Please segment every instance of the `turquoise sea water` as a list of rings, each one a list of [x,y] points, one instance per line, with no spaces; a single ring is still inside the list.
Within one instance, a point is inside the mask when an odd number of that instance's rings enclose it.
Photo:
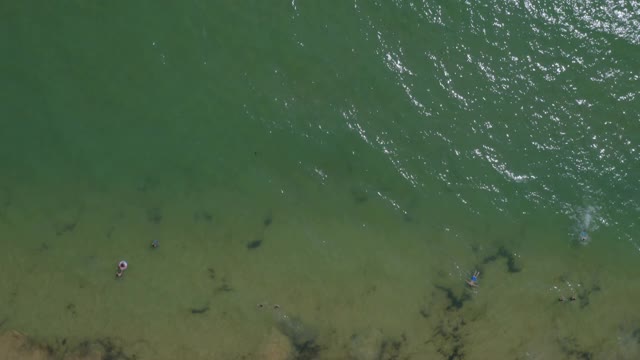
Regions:
[[[509,2],[317,1],[249,2],[7,2],[1,4],[0,171],[0,332],[15,330],[51,347],[55,359],[93,342],[113,359],[634,359],[640,358],[640,262],[640,3],[636,1]],[[124,258],[130,264],[122,279],[115,279],[116,264]],[[477,289],[464,284],[475,269],[481,272]]]

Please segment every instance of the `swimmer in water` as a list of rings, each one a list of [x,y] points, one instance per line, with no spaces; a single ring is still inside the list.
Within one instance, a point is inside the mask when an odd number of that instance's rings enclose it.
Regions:
[[[559,297],[558,301],[562,302],[566,302],[567,300],[572,301],[574,301],[578,299],[573,295],[569,297],[569,299],[565,298],[567,297],[561,296]]]
[[[588,234],[586,230],[583,230],[580,234],[580,240],[582,243],[586,243],[588,240]]]
[[[125,271],[128,267],[128,263],[124,260],[123,260],[118,263],[118,266],[116,274],[116,278],[120,278],[123,276]]]
[[[480,274],[480,272],[476,270],[470,279],[466,280],[466,283],[471,287],[478,287],[478,277]]]

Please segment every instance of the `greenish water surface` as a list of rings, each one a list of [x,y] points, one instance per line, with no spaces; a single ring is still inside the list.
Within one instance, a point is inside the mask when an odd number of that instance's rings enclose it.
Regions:
[[[1,3],[0,151],[0,331],[17,330],[54,347],[60,356],[88,340],[114,344],[127,358],[150,359],[535,359],[636,359],[640,356],[639,267],[640,253],[640,4],[636,1],[531,2],[305,1],[197,2],[22,1]],[[123,277],[115,279],[116,264],[124,258],[130,264]],[[464,281],[480,269],[479,288],[468,288]]]

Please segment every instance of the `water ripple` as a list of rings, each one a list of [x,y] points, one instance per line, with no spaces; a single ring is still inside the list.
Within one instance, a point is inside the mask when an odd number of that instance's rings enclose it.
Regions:
[[[535,205],[554,208],[561,213],[592,203],[614,202],[628,211],[638,206],[637,200],[626,200],[622,193],[640,192],[638,167],[631,164],[640,162],[638,108],[633,101],[640,93],[639,81],[640,51],[635,45],[640,44],[640,2],[634,1],[506,2],[470,3],[454,8],[440,2],[377,2],[373,5],[355,2],[365,40],[373,44],[375,54],[388,73],[389,80],[382,83],[397,90],[413,110],[414,116],[394,116],[384,125],[348,123],[350,127],[391,162],[399,175],[416,188],[425,187],[435,179],[454,191],[458,200],[474,213],[484,206],[469,194],[479,189],[504,211],[510,196],[520,196]],[[600,211],[603,224],[611,223],[612,209],[603,206]],[[403,18],[402,28],[393,28],[387,20]]]

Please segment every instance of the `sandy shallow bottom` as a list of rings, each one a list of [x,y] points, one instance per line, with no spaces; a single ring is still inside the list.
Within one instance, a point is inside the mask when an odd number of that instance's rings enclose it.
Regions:
[[[61,191],[56,195],[16,189],[3,207],[0,228],[12,245],[1,256],[4,279],[0,284],[0,331],[0,359],[13,359],[467,359],[506,358],[517,359],[637,359],[640,355],[640,316],[635,316],[640,290],[628,282],[639,275],[633,264],[635,254],[595,241],[583,247],[566,239],[566,224],[554,224],[543,216],[503,222],[491,219],[457,220],[461,215],[443,210],[436,225],[429,210],[416,210],[409,219],[359,195],[319,199],[291,198],[284,201],[270,195],[252,202],[239,203],[236,194],[189,194],[177,197],[161,191],[151,194],[137,188],[121,198],[87,189]],[[463,282],[475,268],[481,271],[480,288],[470,289]],[[123,279],[115,279],[115,264],[125,258],[130,264]],[[158,249],[150,248],[152,238],[161,241]],[[577,300],[561,302],[557,298],[572,296]],[[221,209],[218,204],[236,204]]]

